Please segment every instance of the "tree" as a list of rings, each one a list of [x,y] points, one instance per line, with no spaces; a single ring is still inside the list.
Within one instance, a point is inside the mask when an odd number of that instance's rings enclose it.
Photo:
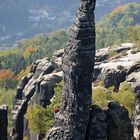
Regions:
[[[3,70],[5,69],[1,70],[0,71],[0,87],[3,88],[10,89],[14,89],[16,86],[16,82],[18,81],[16,81],[14,73],[10,70],[7,69]]]

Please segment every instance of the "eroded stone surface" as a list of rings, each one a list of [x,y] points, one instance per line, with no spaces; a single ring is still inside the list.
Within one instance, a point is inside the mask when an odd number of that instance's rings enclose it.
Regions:
[[[64,50],[62,49],[63,50],[59,50],[53,57],[51,61],[48,61],[48,58],[41,59],[32,64],[30,71],[30,73],[22,78],[21,82],[17,88],[17,91],[16,96],[14,100],[14,106],[12,112],[12,116],[13,126],[11,135],[12,139],[13,140],[23,140],[23,136],[26,136],[30,137],[31,140],[33,140],[36,138],[29,132],[28,127],[28,122],[25,118],[24,115],[25,115],[29,104],[32,103],[36,103],[42,106],[43,107],[45,107],[50,104],[50,101],[54,94],[54,88],[56,84],[57,83],[61,81],[62,79],[63,74],[61,68],[62,61],[61,60]]]
[[[87,139],[85,140],[107,140],[107,124],[106,120],[107,120],[105,112],[98,106],[94,105],[93,107],[92,105],[90,117],[88,130],[87,133]]]
[[[131,140],[131,139],[133,135],[133,130],[130,118],[129,117],[127,109],[123,106],[119,104],[116,102],[110,102],[108,105],[108,109],[104,112],[106,112],[107,122],[107,135],[108,135],[107,139],[110,140]]]
[[[131,85],[132,89],[135,91],[136,95],[136,101],[134,109],[133,120],[134,137],[136,140],[139,140],[140,138],[140,128],[139,130],[140,126],[140,72],[138,71],[139,72],[134,72],[129,75],[127,79],[127,80]]]
[[[54,129],[53,127],[49,132],[47,136],[47,140],[81,140],[85,140],[90,113],[91,102],[92,86],[92,78],[94,65],[95,49],[95,29],[94,18],[95,0],[81,0],[80,5],[80,7],[77,13],[75,21],[73,25],[70,30],[69,36],[69,42],[64,51],[64,55],[62,59],[63,63],[62,62],[62,67],[64,74],[64,84],[62,96],[63,96],[62,101],[62,105],[60,115],[56,117]]]

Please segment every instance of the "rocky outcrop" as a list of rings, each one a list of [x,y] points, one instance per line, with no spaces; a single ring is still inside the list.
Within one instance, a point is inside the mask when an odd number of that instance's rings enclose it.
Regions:
[[[69,38],[69,42],[64,51],[64,55],[62,59],[63,60],[62,67],[64,74],[64,84],[62,96],[63,96],[62,101],[62,105],[60,113],[56,118],[55,122],[55,126],[50,130],[47,136],[47,140],[81,140],[85,140],[87,129],[90,113],[91,102],[92,84],[92,78],[94,65],[95,47],[95,31],[94,18],[95,0],[81,0],[80,3],[80,7],[77,13],[75,21],[71,29],[70,28]]]
[[[131,139],[133,135],[133,130],[130,118],[129,117],[127,109],[119,104],[115,102],[110,102],[108,105],[108,109],[106,110],[107,124],[107,137],[108,135],[107,139],[110,140],[131,140]]]
[[[8,140],[7,134],[8,122],[8,107],[5,105],[1,106],[0,107],[0,140]]]
[[[128,76],[132,73],[134,73],[140,71],[140,65],[139,61],[140,57],[140,53],[138,52],[134,54],[131,53],[131,50],[132,52],[134,48],[134,44],[130,43],[125,43],[118,46],[112,46],[107,48],[101,49],[96,51],[96,60],[94,73],[93,77],[93,81],[100,80],[102,80],[103,81],[106,88],[113,86],[115,87],[115,90],[118,90],[121,83],[125,81]],[[100,58],[101,58],[104,57],[104,59],[99,61],[97,60]],[[105,58],[104,56],[109,56]]]
[[[95,105],[91,107],[91,111],[89,124],[87,132],[87,136],[86,140],[107,140],[107,124],[106,120],[107,120],[105,112],[98,106]]]
[[[25,115],[29,104],[34,103],[41,105],[43,107],[45,107],[50,104],[50,101],[54,94],[54,88],[56,84],[57,83],[61,81],[62,79],[63,74],[61,70],[61,59],[64,51],[63,50],[59,50],[52,58],[51,61],[48,61],[48,58],[46,58],[39,60],[32,64],[30,71],[30,73],[22,78],[21,82],[17,88],[17,91],[16,96],[14,100],[14,106],[12,112],[12,116],[13,126],[11,135],[12,139],[13,140],[23,140],[23,136],[27,136],[30,137],[30,133],[28,129],[28,123],[24,116]]]
[[[139,140],[140,138],[140,128],[139,130],[140,126],[140,72],[133,72],[135,73],[131,73],[128,77],[127,80],[131,85],[132,89],[135,91],[136,95],[136,100],[133,116],[133,120],[134,134],[134,138],[137,140]]]
[[[54,125],[48,132],[46,139],[49,140],[118,140],[130,140],[132,136],[132,128],[131,121],[129,118],[127,110],[122,106],[115,102],[110,102],[107,109],[104,110],[95,105],[91,106],[92,82],[98,80],[103,80],[104,84],[106,88],[114,85],[115,90],[119,90],[120,83],[127,79],[131,84],[134,90],[138,93],[140,86],[135,83],[139,81],[132,75],[140,70],[138,61],[140,53],[132,55],[130,50],[135,46],[132,44],[123,44],[119,47],[102,49],[97,51],[96,59],[94,60],[95,54],[95,33],[94,12],[96,0],[81,0],[79,9],[74,23],[70,30],[68,44],[63,51],[63,49],[56,52],[50,61],[46,58],[37,61],[33,63],[29,74],[23,78],[17,89],[17,93],[14,101],[14,105],[12,113],[13,124],[12,135],[12,140],[22,140],[24,136],[28,136],[30,140],[42,139],[40,134],[37,135],[30,132],[28,128],[28,122],[23,115],[25,115],[29,104],[38,104],[44,108],[52,102],[50,102],[54,95],[54,86],[63,79],[64,81],[64,85],[62,95],[62,104],[60,110],[56,115]],[[139,127],[140,125],[139,120],[140,96],[137,94],[137,100],[135,109],[134,126],[135,139],[139,140]],[[94,70],[94,61],[96,62]]]
[[[14,109],[12,111],[12,116],[13,126],[11,136],[12,140],[23,140],[23,136],[24,124],[24,115],[26,112],[28,104],[28,102],[25,98],[25,100],[16,100],[14,105]]]
[[[102,72],[102,75],[104,75],[104,79],[103,77],[104,82],[104,86],[107,88],[112,87],[110,86],[114,86],[115,90],[119,91],[117,90],[119,90],[120,83],[125,81],[126,79],[126,77],[127,73],[125,71],[121,70],[107,69],[106,71]]]
[[[131,140],[131,139],[133,135],[133,131],[131,121],[129,117],[127,109],[126,109],[121,105],[114,101],[110,101],[108,104],[108,105],[107,109],[104,110],[97,106],[96,105],[92,106],[88,130],[87,132],[87,136],[86,140]]]

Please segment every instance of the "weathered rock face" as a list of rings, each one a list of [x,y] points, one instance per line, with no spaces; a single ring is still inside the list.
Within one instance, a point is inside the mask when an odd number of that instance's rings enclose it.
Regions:
[[[90,118],[89,125],[87,133],[87,137],[86,140],[131,140],[133,133],[133,131],[131,121],[129,117],[127,109],[126,109],[122,106],[116,102],[112,101],[111,100],[108,104],[108,108],[104,110],[103,110],[99,107],[94,105],[92,108]]]
[[[136,94],[136,100],[133,116],[133,120],[134,134],[134,138],[137,140],[139,140],[140,138],[140,128],[139,130],[140,126],[140,72],[136,72],[132,73],[128,76],[127,80],[131,85],[131,86],[135,92]]]
[[[107,124],[107,130],[108,138],[106,139],[111,140],[131,140],[131,139],[133,135],[133,130],[130,118],[129,117],[127,109],[126,109],[122,106],[115,102],[110,102],[108,105],[108,109],[106,110]]]
[[[87,134],[87,139],[85,140],[107,140],[107,124],[106,120],[107,120],[105,112],[99,107],[94,105],[93,107],[92,105],[91,111],[89,124]]]
[[[119,90],[120,83],[125,81],[126,79],[126,75],[128,74],[124,71],[117,70],[111,69],[113,70],[108,69],[108,70],[105,71],[107,72],[103,72],[102,75],[104,75],[104,79],[103,77],[105,87],[108,88],[112,86],[114,86],[115,90]]]
[[[125,81],[127,77],[133,73],[140,71],[140,65],[139,61],[140,57],[140,53],[138,52],[134,54],[131,53],[131,52],[134,48],[134,44],[130,43],[124,43],[126,44],[121,44],[121,46],[115,46],[115,49],[114,46],[106,48],[101,49],[96,51],[96,58],[93,79],[93,81],[100,80],[102,80],[103,81],[106,88],[113,86],[114,86],[116,90],[118,90],[121,83]],[[104,57],[104,55],[106,56],[108,57]],[[102,57],[104,58],[102,61]],[[100,62],[99,60],[100,58]]]
[[[88,122],[90,114],[91,101],[92,87],[92,78],[94,66],[95,48],[95,33],[94,14],[93,12],[95,8],[95,0],[81,0],[80,5],[80,7],[77,13],[76,19],[71,29],[70,30],[70,35],[69,42],[64,51],[64,55],[62,59],[63,63],[62,62],[62,67],[64,74],[64,86],[62,95],[63,97],[62,101],[63,101],[61,110],[60,115],[56,117],[55,127],[51,129],[47,137],[48,140],[81,140],[85,140],[87,129]]]
[[[26,112],[28,104],[28,101],[26,100],[17,100],[15,101],[14,110],[12,111],[12,115],[13,127],[11,135],[12,139],[13,140],[23,140],[23,136],[24,124],[24,115]]]
[[[17,93],[14,101],[14,105],[12,113],[12,118],[13,124],[12,135],[11,133],[12,140],[23,140],[23,136],[29,136],[31,140],[35,138],[31,137],[30,137],[30,133],[28,129],[28,123],[24,116],[25,115],[29,104],[32,103],[36,103],[42,106],[43,107],[45,107],[50,104],[50,101],[54,94],[54,88],[56,84],[57,83],[61,81],[62,79],[63,74],[61,68],[61,60],[64,50],[61,50],[57,52],[49,62],[47,58],[46,58],[39,60],[32,64],[30,72],[27,76],[23,77],[21,82],[17,88]]]
[[[109,102],[108,109],[104,110],[96,106],[91,106],[92,85],[92,81],[98,79],[104,81],[105,89],[113,85],[118,91],[120,83],[126,80],[126,76],[130,76],[127,79],[131,84],[135,91],[139,93],[140,85],[136,84],[139,80],[133,74],[135,72],[140,70],[139,64],[134,64],[138,59],[135,60],[134,57],[138,57],[138,53],[133,56],[130,54],[130,50],[133,46],[133,44],[127,44],[114,48],[108,50],[108,48],[97,51],[96,64],[96,68],[94,69],[95,45],[95,35],[94,12],[96,0],[81,0],[79,9],[77,13],[75,21],[69,33],[69,42],[65,49],[59,50],[50,61],[46,58],[39,60],[32,64],[31,69],[29,74],[23,78],[17,89],[17,93],[14,102],[14,107],[12,112],[13,116],[13,123],[12,140],[23,140],[23,136],[28,136],[30,140],[42,139],[40,134],[37,135],[32,133],[28,129],[28,121],[24,118],[29,104],[36,103],[44,107],[50,104],[50,101],[53,97],[55,84],[61,81],[64,72],[64,81],[62,105],[59,113],[56,114],[54,126],[49,130],[46,140],[130,140],[132,136],[132,128],[131,121],[129,118],[127,110],[122,106],[115,102]],[[139,130],[140,122],[139,116],[140,112],[140,97],[138,93],[135,110],[134,127],[135,139],[140,140],[140,134]],[[110,58],[110,51],[121,54],[121,56],[113,56]],[[128,55],[125,59],[123,56],[124,51]],[[123,70],[117,69],[120,68],[124,68]],[[93,75],[93,68],[95,73]]]
[[[137,92],[137,96],[136,99],[137,97],[136,101],[134,113],[134,123],[133,121],[134,129],[134,138],[137,140],[139,140],[140,138],[140,129],[139,131],[140,125],[140,93],[138,90]]]
[[[7,135],[8,120],[8,107],[5,105],[1,106],[0,107],[0,140],[8,140]]]

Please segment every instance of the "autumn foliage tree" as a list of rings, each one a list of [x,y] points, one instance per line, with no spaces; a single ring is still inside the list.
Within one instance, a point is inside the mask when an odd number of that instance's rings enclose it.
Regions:
[[[10,70],[6,69],[1,69],[0,72],[0,87],[2,88],[11,89],[9,88],[14,89],[16,85],[16,81],[14,73]]]

